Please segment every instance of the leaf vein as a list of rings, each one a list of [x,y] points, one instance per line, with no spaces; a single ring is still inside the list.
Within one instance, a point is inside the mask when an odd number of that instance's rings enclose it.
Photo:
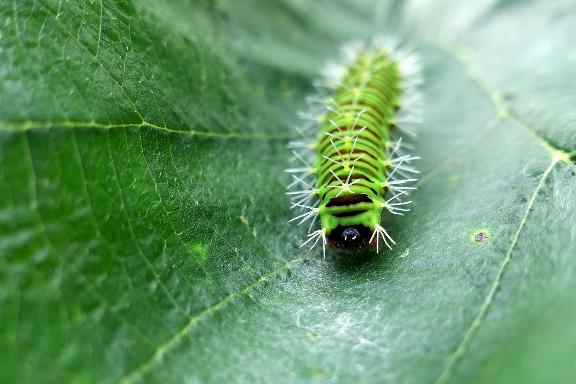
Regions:
[[[200,269],[209,280],[221,286],[223,290],[227,293],[226,288],[214,278],[202,264],[197,261],[192,252],[183,242],[180,235],[177,231],[173,221],[170,216],[170,212],[166,208],[160,192],[158,187],[158,183],[155,178],[150,167],[150,164],[147,157],[146,157],[144,148],[142,142],[141,132],[139,132],[140,151],[142,155],[147,171],[152,182],[154,186],[155,193],[159,200],[160,205],[163,212],[172,230],[174,238],[176,238],[182,248],[190,257]],[[168,146],[169,152],[170,150],[170,146]]]
[[[253,289],[266,282],[283,271],[289,269],[295,264],[304,261],[309,253],[305,253],[293,259],[264,275],[237,291],[230,293],[219,301],[189,318],[189,321],[162,344],[157,347],[152,355],[144,362],[118,380],[122,384],[128,384],[133,383],[141,378],[155,366],[158,362],[162,361],[163,356],[174,348],[184,337],[188,335],[197,323],[205,317],[220,310],[236,298],[248,293]]]
[[[465,355],[472,340],[481,326],[493,302],[493,300],[500,286],[501,280],[511,259],[512,253],[518,241],[521,232],[525,226],[528,217],[533,207],[537,197],[553,167],[558,163],[559,159],[554,158],[542,175],[534,191],[531,196],[517,229],[513,236],[511,243],[501,263],[497,273],[483,302],[476,316],[468,328],[463,338],[456,349],[451,355],[445,368],[435,382],[435,384],[439,384],[448,383],[457,364]]]
[[[50,8],[46,5],[39,2],[40,5],[46,12],[54,17],[56,21],[55,25],[59,26],[59,28],[67,37],[72,39],[77,42],[79,46],[89,54],[91,55],[95,63],[103,69],[117,86],[118,86],[126,98],[126,99],[134,109],[134,111],[144,122],[145,119],[130,96],[127,91],[119,82],[113,75],[109,69],[103,64],[97,56],[92,54],[86,45],[71,32],[65,28],[58,16],[54,14]],[[98,43],[99,45],[100,38],[99,36]]]
[[[135,123],[103,123],[95,121],[55,120],[37,121],[29,120],[21,122],[5,121],[0,121],[0,130],[13,131],[25,131],[46,128],[62,128],[75,129],[92,128],[105,130],[135,128],[147,128],[171,134],[176,134],[188,136],[228,139],[255,140],[278,140],[282,141],[296,138],[298,136],[292,135],[285,135],[245,134],[234,132],[219,132],[188,129],[187,127],[177,128],[169,128],[157,125],[146,121]]]
[[[483,91],[493,104],[499,115],[502,119],[511,121],[517,126],[528,132],[532,136],[549,152],[554,159],[558,159],[574,168],[576,164],[571,159],[569,153],[558,147],[542,136],[514,113],[505,102],[503,96],[503,92],[497,89],[487,80],[487,76],[480,70],[478,65],[473,60],[471,56],[470,51],[467,47],[454,43],[443,42],[438,47],[451,57],[463,67],[467,76]]]
[[[96,49],[95,58],[97,58],[99,53],[102,36],[102,32],[103,14],[104,6],[102,0],[99,0],[100,6],[99,24],[98,29],[97,47]]]
[[[108,144],[108,148],[110,155],[110,161],[116,186],[117,186],[120,194],[120,203],[126,219],[131,236],[135,244],[138,255],[141,257],[151,272],[163,291],[175,308],[185,315],[187,315],[186,311],[181,307],[167,288],[149,259],[145,256],[133,229],[132,222],[130,218],[125,204],[124,193],[118,178],[115,161],[114,161],[109,137],[107,137]]]
[[[31,148],[29,142],[28,137],[24,134],[24,139],[27,155],[30,164],[31,174],[30,186],[31,198],[31,205],[33,210],[36,214],[40,229],[45,239],[46,244],[57,257],[63,266],[65,261],[62,255],[53,244],[45,224],[38,204],[37,193],[37,184],[36,170],[34,166]],[[86,277],[74,263],[68,263],[77,273],[81,280],[89,289],[94,297],[103,304],[106,309],[121,323],[123,324],[146,343],[152,344],[151,340],[144,335],[127,320],[122,316],[115,309]],[[63,297],[59,287],[57,287],[59,294]],[[81,258],[85,256],[85,253],[78,256]]]

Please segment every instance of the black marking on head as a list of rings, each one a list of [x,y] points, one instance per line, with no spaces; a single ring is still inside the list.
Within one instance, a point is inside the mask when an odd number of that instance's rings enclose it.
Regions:
[[[347,250],[356,250],[368,247],[371,234],[370,230],[362,225],[355,225],[357,226],[338,227],[331,232],[327,239],[331,247]]]
[[[365,203],[371,203],[374,201],[370,197],[365,194],[354,194],[350,195],[344,195],[331,199],[326,205],[326,207],[345,206],[354,204]]]

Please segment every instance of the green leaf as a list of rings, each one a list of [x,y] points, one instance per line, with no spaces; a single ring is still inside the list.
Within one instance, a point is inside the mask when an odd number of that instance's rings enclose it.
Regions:
[[[61,383],[124,382],[325,382],[352,383],[570,382],[574,378],[576,257],[576,133],[574,122],[575,10],[571,2],[486,0],[459,4],[440,0],[399,2],[306,0],[116,1],[7,0],[0,3],[0,362],[0,382]],[[298,124],[297,113],[324,63],[335,58],[342,42],[387,33],[401,35],[416,44],[425,69],[425,115],[415,145],[422,173],[412,213],[385,221],[398,245],[385,255],[359,258],[299,250],[304,233],[287,222],[290,216],[284,191],[289,152],[284,146]]]

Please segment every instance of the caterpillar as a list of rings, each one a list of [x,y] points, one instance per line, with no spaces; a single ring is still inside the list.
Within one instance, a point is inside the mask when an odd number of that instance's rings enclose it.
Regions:
[[[410,164],[419,157],[406,153],[411,149],[402,136],[414,136],[411,124],[419,122],[420,98],[418,91],[421,80],[419,61],[411,51],[400,47],[394,39],[378,38],[368,44],[354,43],[344,47],[340,63],[328,65],[322,82],[316,84],[319,94],[308,98],[309,111],[301,114],[303,125],[297,129],[302,137],[288,144],[294,154],[291,160],[299,165],[286,170],[292,177],[287,193],[291,198],[290,209],[299,212],[290,221],[299,225],[309,222],[308,235],[301,247],[311,243],[311,250],[321,239],[324,256],[327,248],[349,250],[373,248],[380,252],[380,239],[390,249],[396,243],[381,223],[383,214],[402,215],[409,211],[410,201],[404,200],[415,187],[410,185],[417,180],[414,176],[419,172]]]

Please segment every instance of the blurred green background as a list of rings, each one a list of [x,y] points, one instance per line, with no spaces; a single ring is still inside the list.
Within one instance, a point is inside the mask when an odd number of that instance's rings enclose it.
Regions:
[[[284,383],[572,383],[576,374],[576,163],[576,44],[576,1],[537,1],[207,0],[123,1],[8,0],[0,2],[0,383]],[[336,58],[343,42],[392,33],[415,46],[424,66],[424,121],[414,142],[422,176],[412,212],[403,218],[384,220],[398,246],[378,257],[351,257],[297,249],[305,233],[291,224],[285,190],[290,152],[285,147],[324,64]],[[482,229],[490,236],[478,243],[472,236]]]

